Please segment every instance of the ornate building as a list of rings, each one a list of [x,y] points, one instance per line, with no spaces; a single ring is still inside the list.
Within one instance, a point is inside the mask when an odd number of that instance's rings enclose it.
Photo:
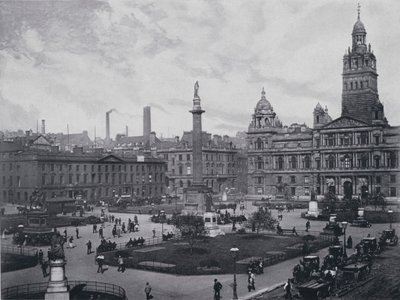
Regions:
[[[366,30],[358,14],[358,19],[354,26],[352,34],[352,48],[348,50],[343,59],[343,68],[342,115],[333,121],[326,110],[318,103],[313,112],[314,128],[309,128],[305,125],[293,124],[289,127],[283,126],[266,97],[264,89],[255,109],[248,131],[248,142],[249,194],[255,197],[276,196],[295,196],[308,198],[313,189],[319,196],[331,191],[341,196],[359,195],[364,198],[371,194],[381,193],[389,197],[398,197],[400,192],[400,171],[399,167],[400,127],[390,126],[384,115],[384,108],[379,99],[377,84],[376,58],[370,44],[366,45]]]

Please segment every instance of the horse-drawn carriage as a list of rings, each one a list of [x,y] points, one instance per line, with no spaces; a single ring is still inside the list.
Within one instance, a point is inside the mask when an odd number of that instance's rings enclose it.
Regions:
[[[303,282],[308,280],[311,276],[312,271],[315,270],[319,270],[320,261],[318,256],[313,255],[309,255],[304,257],[302,258],[304,259],[300,260],[299,264],[294,267],[293,272],[294,281],[297,283]]]
[[[380,238],[380,242],[385,246],[396,246],[398,243],[398,237],[395,233],[395,229],[388,229],[383,231]]]
[[[325,227],[323,228],[323,232],[326,234],[330,234],[335,236],[339,236],[343,235],[343,228],[341,227],[340,226],[336,219],[337,219],[337,215],[336,214],[332,214],[329,216],[329,220]]]
[[[303,299],[312,300],[322,299],[329,296],[331,293],[332,288],[331,287],[331,283],[327,281],[323,280],[312,280],[310,281],[305,283],[297,287],[298,290],[300,295]]]
[[[372,237],[368,236],[363,238],[360,243],[355,246],[358,255],[370,255],[375,256],[380,254],[381,252],[380,244],[378,244],[376,237]]]
[[[261,257],[255,257],[255,258],[249,261],[248,267],[248,271],[255,274],[263,274],[264,272],[263,267],[264,269],[263,260]]]

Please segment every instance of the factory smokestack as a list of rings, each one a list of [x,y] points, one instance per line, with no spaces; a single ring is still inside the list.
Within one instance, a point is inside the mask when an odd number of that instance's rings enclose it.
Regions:
[[[44,134],[42,135],[46,134],[45,122],[44,118],[42,121],[41,134]]]
[[[128,126],[126,126],[126,137],[128,137]]]
[[[143,136],[149,137],[151,132],[151,107],[149,106],[145,106],[143,109]]]
[[[107,111],[109,112],[106,112],[106,138],[105,138],[108,143],[110,140],[110,116],[109,116],[111,111]]]

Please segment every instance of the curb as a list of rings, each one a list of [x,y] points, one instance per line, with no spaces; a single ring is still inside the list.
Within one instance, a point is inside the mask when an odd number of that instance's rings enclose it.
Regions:
[[[259,291],[251,293],[251,294],[241,297],[238,298],[241,300],[249,300],[253,299],[253,298],[272,291],[283,286],[287,282],[285,281],[284,281],[265,288],[259,290]]]

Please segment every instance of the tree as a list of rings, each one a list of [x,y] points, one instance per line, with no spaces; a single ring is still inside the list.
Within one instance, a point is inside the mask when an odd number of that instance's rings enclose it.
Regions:
[[[198,216],[193,214],[189,214],[187,215],[181,215],[177,217],[176,222],[176,226],[180,231],[183,238],[187,239],[190,246],[190,253],[193,254],[193,247],[197,239],[204,236],[205,232],[204,221],[202,216]]]
[[[258,211],[255,212],[250,216],[249,221],[251,224],[255,224],[256,230],[258,234],[261,228],[264,229],[269,230],[274,229],[277,222],[277,220],[273,218],[270,212],[267,208],[263,207],[260,207]]]

